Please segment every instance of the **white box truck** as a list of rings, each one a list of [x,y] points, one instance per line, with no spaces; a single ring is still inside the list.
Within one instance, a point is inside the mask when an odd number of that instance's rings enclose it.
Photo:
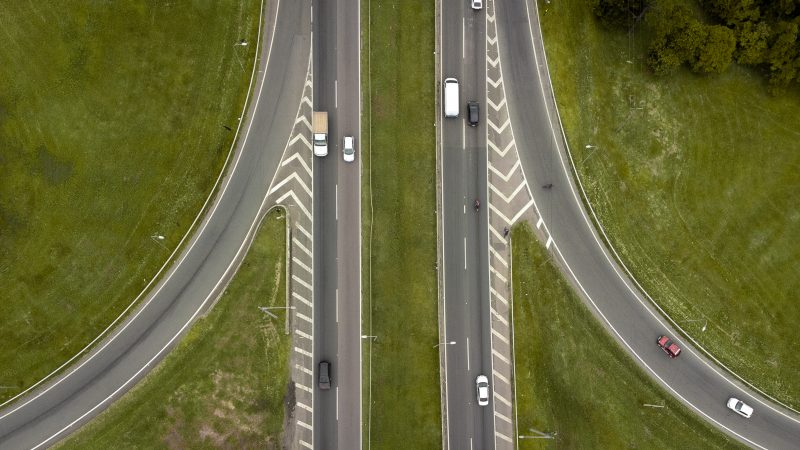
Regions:
[[[459,116],[459,87],[457,79],[453,78],[448,78],[444,80],[444,114],[446,118],[455,118]]]
[[[327,112],[313,112],[312,124],[313,140],[313,151],[315,156],[322,157],[326,156],[328,153],[328,116]]]

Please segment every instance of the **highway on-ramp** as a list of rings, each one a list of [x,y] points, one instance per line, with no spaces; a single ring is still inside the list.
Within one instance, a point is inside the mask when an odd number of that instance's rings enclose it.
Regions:
[[[582,202],[579,187],[575,184],[553,100],[539,28],[536,4],[530,0],[496,2],[500,55],[512,125],[523,168],[534,197],[536,213],[544,222],[536,229],[545,240],[552,238],[549,248],[556,262],[595,315],[647,373],[674,396],[715,426],[749,446],[761,448],[787,449],[800,447],[800,420],[797,415],[766,400],[704,357],[691,343],[679,336],[675,329],[640,292],[609,252],[598,235]],[[671,360],[656,345],[657,336],[663,333],[675,337],[684,350],[678,358]],[[745,419],[726,408],[726,401],[731,395],[743,400],[756,409],[751,419]]]
[[[275,0],[268,3],[263,9],[259,61],[254,71],[248,110],[240,129],[239,140],[215,198],[203,220],[177,260],[141,305],[86,356],[64,372],[0,411],[0,449],[42,448],[50,446],[101,412],[122,395],[153,368],[185,332],[189,324],[205,310],[222,291],[243,257],[264,208],[269,186],[286,145],[300,101],[307,69],[310,44],[310,21],[308,3],[299,1]]]

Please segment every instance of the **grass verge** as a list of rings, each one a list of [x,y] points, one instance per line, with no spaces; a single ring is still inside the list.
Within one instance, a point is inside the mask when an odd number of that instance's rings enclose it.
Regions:
[[[137,296],[187,231],[209,193],[229,151],[246,96],[256,45],[234,46],[242,39],[257,40],[260,0],[223,0],[212,2],[91,2],[68,0],[54,5],[37,2],[11,2],[0,10],[4,37],[0,50],[0,204],[0,340],[0,386],[0,401],[6,400],[45,376],[88,344]]]
[[[685,70],[663,79],[650,76],[643,62],[648,29],[639,26],[632,34],[604,29],[593,19],[588,2],[569,0],[539,4],[550,69],[564,125],[588,197],[613,245],[636,278],[677,323],[732,370],[785,403],[800,408],[800,354],[788,343],[796,341],[796,325],[800,320],[797,267],[800,256],[800,213],[796,201],[800,180],[797,121],[800,112],[800,93],[795,91],[779,97],[770,96],[760,75],[735,65],[718,77],[696,76]]]
[[[362,162],[363,222],[364,329],[377,336],[376,342],[364,341],[364,448],[397,448],[398,442],[407,448],[435,448],[441,445],[439,366],[438,351],[432,347],[438,341],[436,249],[436,208],[434,106],[434,3],[393,0],[362,0],[362,37],[366,44],[362,53],[364,90],[368,92],[363,107],[364,127]]]
[[[288,359],[291,337],[285,333],[285,311],[274,311],[279,318],[270,318],[258,310],[259,306],[284,306],[286,297],[285,272],[285,216],[281,210],[273,210],[265,217],[253,243],[236,275],[215,307],[195,324],[174,350],[140,383],[106,411],[61,445],[62,449],[153,448],[283,448],[284,411],[289,379]]]
[[[532,233],[528,224],[522,224],[512,230],[513,264],[515,359],[519,434],[529,436],[556,432],[555,439],[520,439],[520,449],[545,448],[648,448],[671,449],[700,448],[739,448],[738,443],[714,429],[665,392],[646,375],[600,325],[562,277]],[[643,404],[664,405],[660,408],[647,407]]]

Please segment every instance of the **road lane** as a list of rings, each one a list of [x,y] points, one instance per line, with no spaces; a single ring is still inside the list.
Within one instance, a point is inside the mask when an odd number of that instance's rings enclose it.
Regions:
[[[269,186],[291,130],[300,97],[307,63],[309,27],[301,3],[272,2],[264,12],[267,24],[262,33],[259,70],[240,139],[227,175],[209,211],[178,260],[143,303],[128,319],[75,367],[0,413],[0,448],[27,448],[51,445],[95,416],[147,374],[175,344],[191,322],[220,294],[231,277],[254,233],[253,225],[262,210]]]

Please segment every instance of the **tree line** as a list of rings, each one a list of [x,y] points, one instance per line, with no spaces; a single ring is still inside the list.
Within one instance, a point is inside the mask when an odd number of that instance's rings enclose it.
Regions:
[[[632,30],[643,22],[651,32],[646,61],[649,68],[658,75],[667,75],[684,66],[696,73],[714,74],[723,72],[733,63],[757,68],[765,74],[772,92],[777,93],[787,88],[800,86],[800,44],[798,33],[800,26],[800,0],[698,0],[695,5],[679,0],[591,0],[594,13],[603,24],[613,28]]]

